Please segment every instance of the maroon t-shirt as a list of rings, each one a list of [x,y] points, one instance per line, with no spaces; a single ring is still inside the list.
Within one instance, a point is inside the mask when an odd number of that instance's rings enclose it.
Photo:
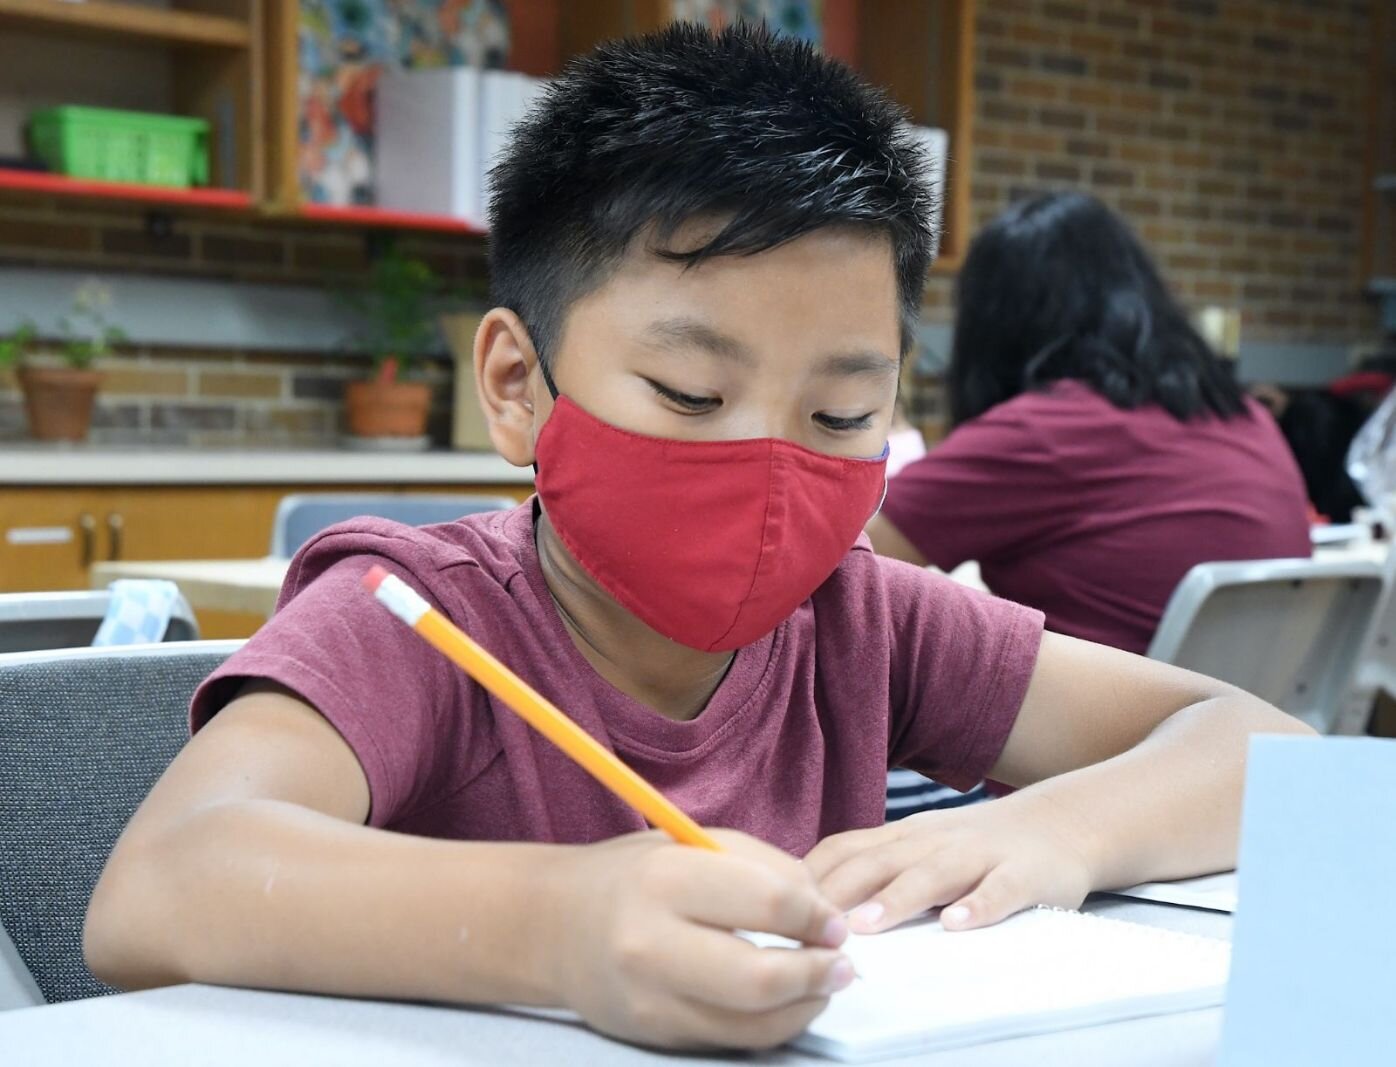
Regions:
[[[773,633],[742,649],[707,706],[693,721],[672,721],[614,689],[594,671],[569,638],[546,589],[534,544],[532,504],[421,529],[365,518],[334,527],[308,542],[292,563],[276,615],[196,692],[191,715],[196,730],[225,704],[244,678],[270,679],[298,693],[332,723],[356,753],[370,785],[372,825],[439,838],[586,843],[643,828],[643,820],[383,608],[359,584],[374,562],[402,576],[456,623],[702,824],[741,829],[800,856],[827,834],[882,824],[888,766],[908,766],[963,789],[977,783],[997,760],[1023,700],[1040,642],[1042,617],[1035,611],[968,591],[919,568],[876,557],[862,538],[827,582]]]
[[[890,480],[882,514],[932,563],[948,571],[966,560],[978,560],[985,583],[998,595],[1045,611],[1048,629],[1141,653],[1146,650],[1173,590],[1192,565],[1212,561],[1310,556],[1305,488],[1295,461],[1268,412],[1248,400],[1249,417],[1179,421],[1157,406],[1123,411],[1081,383],[1064,380],[1044,392],[1025,393],[958,427],[945,441]]]

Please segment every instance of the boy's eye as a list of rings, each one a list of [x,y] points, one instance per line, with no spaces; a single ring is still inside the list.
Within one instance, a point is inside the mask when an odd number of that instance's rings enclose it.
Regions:
[[[720,398],[695,396],[671,389],[653,380],[646,378],[645,380],[658,395],[690,413],[696,414],[709,412],[720,406],[722,402]]]
[[[851,417],[841,417],[820,413],[814,415],[815,421],[825,428],[834,431],[856,431],[868,429],[871,425],[873,412],[862,415]]]

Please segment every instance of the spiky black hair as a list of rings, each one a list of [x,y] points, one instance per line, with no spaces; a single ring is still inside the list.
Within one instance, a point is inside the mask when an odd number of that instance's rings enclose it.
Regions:
[[[821,228],[851,225],[890,237],[898,280],[903,352],[907,349],[934,246],[932,191],[924,181],[925,161],[898,107],[842,64],[764,26],[739,23],[716,33],[692,24],[678,24],[645,36],[609,42],[570,63],[517,128],[511,145],[491,174],[490,253],[493,302],[520,315],[545,362],[550,359],[571,303],[605,282],[639,233],[654,226],[656,254],[691,264],[715,255],[759,253]],[[706,216],[725,222],[701,247],[669,250],[666,243],[684,222]]]

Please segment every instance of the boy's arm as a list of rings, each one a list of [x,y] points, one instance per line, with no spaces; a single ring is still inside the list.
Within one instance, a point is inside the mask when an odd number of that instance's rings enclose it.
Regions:
[[[989,804],[913,817],[877,829],[834,836],[821,843],[806,859],[826,892],[840,906],[872,905],[853,919],[853,929],[885,929],[930,906],[951,905],[941,918],[948,927],[989,925],[1033,903],[1077,906],[1087,891],[1231,868],[1235,862],[1248,736],[1257,733],[1313,733],[1307,726],[1255,697],[1225,683],[1115,649],[1047,632],[1018,717],[990,777],[1020,790]]]
[[[84,940],[89,963],[96,975],[125,988],[194,981],[365,996],[484,1003],[510,1002],[569,1006],[609,1033],[656,1044],[760,1046],[779,1043],[803,1028],[851,969],[832,948],[843,939],[843,923],[797,862],[738,835],[724,835],[724,855],[673,845],[653,832],[582,847],[430,840],[365,827],[370,792],[357,758],[329,723],[290,692],[257,682],[222,710],[179,755],[123,833],[93,896]],[[821,947],[786,953],[762,952],[726,932],[738,928],[769,930]]]
[[[195,980],[360,995],[377,993],[412,998],[455,999],[470,992],[461,959],[464,942],[504,998],[538,1004],[550,998],[542,968],[524,951],[539,849],[521,847],[479,863],[444,842],[383,832],[363,826],[370,805],[367,782],[354,753],[326,720],[290,693],[260,687],[245,691],[196,735],[163,776],[124,832],[93,895],[84,944],[94,973],[126,988]],[[484,896],[499,902],[491,922],[470,926],[468,900]]]
[[[1083,640],[1047,633],[1021,712],[990,778],[1012,785],[1032,786],[1021,793],[1035,806],[1054,810],[1053,820],[1076,827],[1072,840],[1087,855],[1095,874],[1093,888],[1116,888],[1147,880],[1185,877],[1235,866],[1246,759],[1250,735],[1262,733],[1314,734],[1310,727],[1255,696],[1226,683],[1184,669]]]

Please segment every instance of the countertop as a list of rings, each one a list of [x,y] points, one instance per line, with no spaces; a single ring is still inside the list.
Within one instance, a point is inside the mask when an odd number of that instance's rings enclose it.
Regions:
[[[198,485],[301,484],[476,484],[531,485],[532,470],[513,466],[493,453],[440,450],[410,453],[339,450],[241,450],[144,448],[76,445],[9,443],[0,445],[0,486]]]

